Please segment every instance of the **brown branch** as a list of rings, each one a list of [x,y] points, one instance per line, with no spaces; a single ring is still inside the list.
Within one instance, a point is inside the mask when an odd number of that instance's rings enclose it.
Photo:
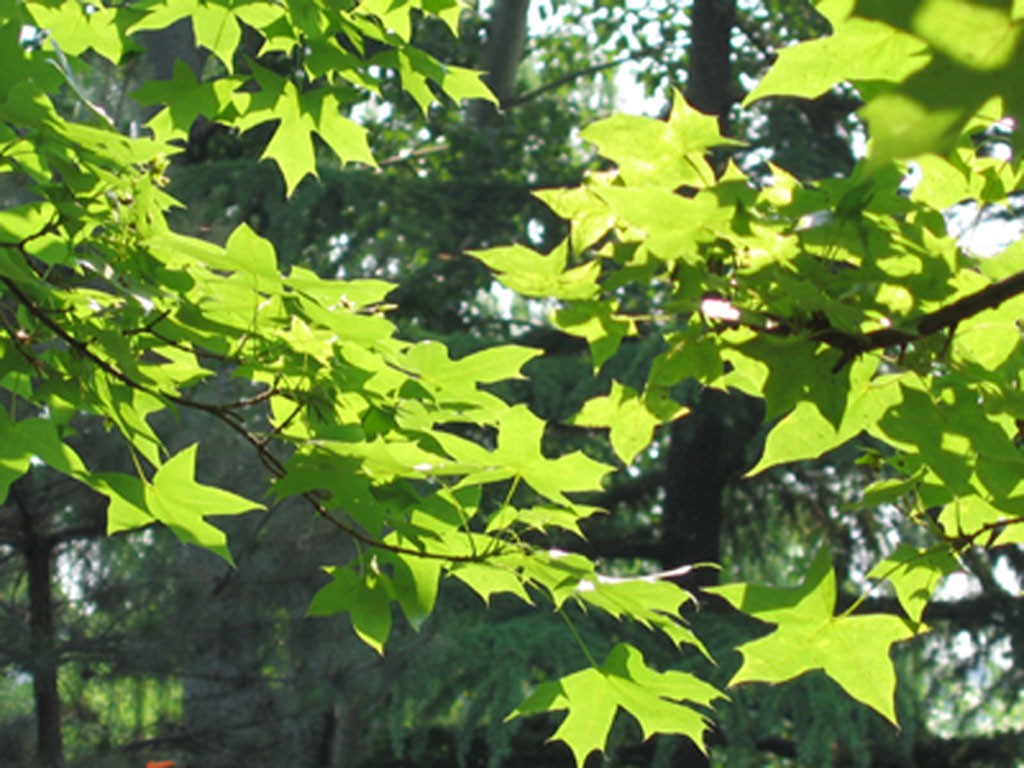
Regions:
[[[267,435],[261,440],[261,445],[266,446],[278,435],[284,432],[287,428],[301,412],[306,404],[299,402],[290,414]]]
[[[912,330],[885,328],[863,334],[854,334],[829,328],[814,334],[813,338],[843,351],[843,356],[834,370],[839,370],[857,356],[869,351],[904,345],[944,330],[954,328],[961,322],[983,311],[996,308],[1003,302],[1024,292],[1024,271],[1004,279],[917,319]]]
[[[259,403],[281,393],[281,390],[273,387],[246,398],[241,398],[235,401],[224,403],[219,403],[214,406],[225,410],[234,409],[245,408]]]
[[[1024,292],[1024,271],[1004,279],[968,296],[964,297],[950,305],[925,316],[918,324],[919,335],[928,335],[942,329],[952,327],[964,320],[987,309],[993,309],[1005,301]]]
[[[12,293],[32,315],[84,357],[88,359],[109,375],[128,387],[185,407],[206,412],[224,422],[254,445],[259,446],[259,440],[239,423],[233,414],[214,405],[159,391],[141,382],[136,381],[93,352],[86,343],[76,338],[51,318],[10,279],[3,276],[2,281]]]
[[[171,312],[168,310],[163,312],[156,318],[142,327],[124,331],[123,335],[128,336],[143,333],[148,333],[169,346],[196,355],[197,357],[213,359],[228,363],[237,363],[231,358],[208,350],[189,347],[166,336],[155,329],[156,324],[167,318]]]

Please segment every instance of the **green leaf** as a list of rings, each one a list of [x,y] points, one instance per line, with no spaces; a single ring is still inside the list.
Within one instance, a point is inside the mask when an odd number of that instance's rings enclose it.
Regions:
[[[663,389],[648,390],[642,396],[631,388],[613,380],[610,394],[593,398],[586,402],[580,412],[573,417],[572,423],[578,426],[597,427],[609,427],[612,447],[625,464],[631,464],[638,454],[650,444],[656,427],[681,417],[690,410],[674,402]]]
[[[349,612],[354,630],[361,640],[383,656],[385,642],[390,634],[392,621],[390,604],[391,592],[388,578],[373,567],[369,567],[360,575],[347,568],[324,567],[325,572],[332,576],[332,581],[320,589],[313,598],[307,612],[308,616],[328,616],[343,612]]]
[[[151,483],[145,485],[144,494],[146,508],[152,516],[167,526],[184,542],[195,544],[219,555],[233,565],[224,532],[205,521],[206,516],[233,515],[266,507],[225,490],[196,482],[194,478],[198,444],[194,443],[178,453],[158,469]]]
[[[176,2],[172,0],[144,0],[136,4],[135,10],[143,12],[143,16],[128,27],[128,33],[132,34],[142,31],[163,29],[190,15],[199,4],[199,0],[188,0],[184,2]]]
[[[874,482],[865,488],[862,495],[861,501],[849,508],[863,508],[874,507],[891,502],[912,492],[917,488],[924,474],[923,468],[910,477],[902,478],[888,478]]]
[[[865,381],[855,370],[854,375],[861,379],[861,383],[850,389],[849,398],[838,426],[825,417],[817,404],[803,400],[773,428],[766,439],[764,452],[760,460],[747,474],[753,476],[773,466],[789,462],[817,457],[847,442],[875,423],[892,407],[900,402],[902,395],[897,376],[886,377]],[[864,358],[853,364],[855,368],[874,370],[875,362]]]
[[[382,562],[391,562],[394,568],[391,581],[394,596],[411,626],[418,631],[432,612],[436,602],[442,566],[442,560],[414,556],[402,553],[384,551],[377,555]],[[389,543],[389,539],[398,540],[397,535],[384,540]]]
[[[714,185],[715,175],[705,156],[708,149],[715,146],[742,144],[720,136],[717,119],[699,112],[688,104],[680,92],[675,90],[672,110],[667,122],[651,118],[616,115],[594,123],[581,132],[581,138],[596,144],[601,154],[615,162],[622,179],[630,186],[652,186],[671,191],[684,185],[702,188]]]
[[[159,466],[161,462],[161,455],[164,451],[162,442],[146,419],[151,414],[164,409],[165,403],[147,392],[137,389],[132,390],[116,381],[112,382],[108,373],[102,370],[94,370],[92,384],[96,410],[115,424],[121,433],[134,450],[155,466]]]
[[[87,478],[87,484],[96,491],[108,497],[106,534],[110,535],[147,526],[154,523],[156,519],[147,506],[145,484],[139,478],[120,473],[94,473]]]
[[[889,3],[882,0],[856,0],[854,12],[857,16],[882,22],[921,38],[935,52],[929,64],[892,89],[871,100],[860,114],[868,121],[871,137],[868,157],[876,167],[893,159],[931,152],[944,154],[954,147],[968,121],[993,97],[1002,98],[1007,113],[1019,115],[1024,109],[1024,82],[1019,76],[1024,56],[1024,25],[1019,18],[1014,19],[1006,2],[1000,5],[963,0],[917,0],[913,2]],[[1020,132],[1012,140],[1020,148]]]
[[[336,94],[322,91],[314,91],[303,95],[301,107],[311,115],[317,133],[343,163],[360,163],[376,168],[377,164],[369,147],[367,129],[341,114],[342,104]]]
[[[687,673],[676,671],[658,672],[647,666],[641,652],[629,644],[618,643],[602,664],[538,686],[534,693],[515,710],[510,717],[568,709],[568,713],[551,739],[566,742],[572,752],[577,767],[581,768],[590,752],[604,749],[610,728],[619,707],[632,715],[641,726],[645,740],[656,734],[677,734],[686,736],[705,752],[704,737],[710,723],[694,706],[709,708],[715,699],[727,697],[712,686]]]
[[[290,457],[285,464],[286,475],[273,483],[272,492],[277,500],[315,490],[329,491],[327,502],[330,506],[344,509],[348,515],[373,536],[379,536],[389,507],[374,495],[368,478],[359,472],[360,464],[356,459],[343,459],[325,452],[313,452],[310,456],[305,450]],[[289,402],[289,415],[293,412],[295,404]]]
[[[513,345],[504,345],[476,352],[454,361],[449,359],[448,350],[440,343],[429,341],[410,346],[403,354],[392,359],[394,365],[416,376],[417,383],[440,404],[450,405],[465,419],[482,422],[491,420],[507,407],[503,401],[488,392],[482,391],[478,385],[523,378],[520,368],[540,354],[541,350]],[[444,420],[438,415],[437,421]]]
[[[945,546],[929,549],[919,549],[903,543],[890,555],[880,562],[867,574],[868,578],[889,580],[896,592],[897,598],[910,620],[916,623],[920,623],[923,612],[940,581],[947,575],[957,570],[959,566]]]
[[[506,593],[514,595],[527,604],[534,604],[523,585],[523,579],[516,567],[512,558],[503,558],[499,556],[476,562],[467,561],[453,564],[449,570],[450,574],[464,583],[480,596],[486,605],[490,605],[490,598],[495,594]]]
[[[835,616],[836,580],[827,549],[823,547],[818,553],[800,588],[784,589],[738,583],[707,588],[747,615],[777,625],[776,629],[765,637],[742,644],[738,650],[743,654],[743,663],[729,685],[751,682],[780,683],[813,670],[822,670],[850,695],[896,724],[895,699],[896,675],[889,654],[892,645],[915,636],[919,628],[907,620],[884,614]]]
[[[374,14],[379,18],[385,29],[392,31],[407,43],[411,36],[411,21],[410,16],[413,5],[407,2],[395,2],[395,0],[361,0],[359,9]]]
[[[435,436],[447,452],[464,466],[478,466],[460,482],[458,487],[498,481],[515,477],[519,477],[539,493],[551,500],[566,506],[572,505],[565,493],[601,490],[601,477],[611,470],[611,466],[595,461],[578,450],[551,460],[541,454],[541,441],[546,423],[533,415],[525,405],[518,405],[511,408],[499,417],[497,448],[491,453],[455,436],[438,432]]]
[[[0,408],[0,436],[2,440],[0,450],[0,501],[6,500],[9,487],[16,480],[27,472],[30,466],[31,454],[22,447],[18,440],[18,423],[9,420],[2,408]]]
[[[6,498],[10,484],[29,471],[34,460],[45,464],[60,472],[79,479],[88,478],[87,469],[77,453],[68,445],[61,440],[55,422],[46,419],[27,418],[12,422],[4,408],[0,406],[0,504]]]
[[[536,506],[523,509],[507,506],[498,511],[488,522],[486,530],[489,533],[520,526],[541,532],[546,532],[553,527],[568,531],[580,537],[585,538],[579,526],[579,521],[593,515],[605,511],[598,507],[577,504],[569,508],[560,508],[548,506]]]
[[[566,269],[568,254],[567,242],[563,241],[546,256],[519,244],[468,253],[499,273],[497,278],[509,288],[525,296],[547,297],[571,300],[592,298],[598,290],[596,280],[600,273],[600,264],[593,260],[578,267]]]
[[[459,33],[459,27],[458,23],[464,7],[460,0],[422,0],[422,9],[427,12],[437,16],[446,24],[453,35],[457,37]]]
[[[683,332],[670,332],[663,337],[669,348],[654,359],[647,386],[671,387],[690,377],[703,381],[713,381],[722,375],[724,368],[720,350],[714,339],[707,337],[699,327],[692,326]],[[734,365],[733,370],[739,373],[739,369]]]
[[[949,58],[972,69],[983,70],[998,69],[1010,62],[1016,52],[1021,30],[1012,22],[1005,2],[988,3],[975,0],[918,0],[893,6],[881,0],[856,0],[854,11],[857,15],[882,21],[899,29],[904,29],[924,40],[933,48]]]
[[[571,244],[574,252],[581,253],[602,238],[615,225],[615,218],[611,213],[607,204],[587,186],[571,188],[553,188],[533,191],[533,195],[542,201],[557,215],[571,222]]]
[[[980,544],[992,547],[1010,544],[1024,543],[1024,521],[1019,513],[1011,515],[995,506],[992,502],[976,495],[962,495],[943,507],[937,520],[946,535],[952,538],[971,537]]]
[[[730,232],[734,210],[732,206],[722,204],[714,194],[703,192],[691,198],[684,197],[666,189],[651,187],[606,187],[596,191],[610,206],[620,222],[638,230],[646,237],[645,245],[656,255],[665,261],[693,258],[699,243],[713,241],[717,236]]]
[[[224,4],[211,0],[201,0],[194,5],[190,16],[196,44],[208,49],[223,63],[229,74],[233,72],[234,57],[241,41],[241,28],[229,4]]]
[[[989,371],[995,371],[1011,360],[1019,346],[1021,337],[1017,323],[1024,315],[1024,299],[1017,297],[1001,304],[998,308],[983,311],[957,325],[952,347],[954,359],[962,360],[974,363]]]
[[[118,14],[116,9],[93,5],[88,7],[75,3],[62,3],[56,4],[29,2],[24,5],[40,29],[48,30],[52,39],[56,40],[62,52],[68,56],[78,57],[90,48],[114,64],[118,64],[130,45],[122,25],[118,24]]]
[[[521,558],[520,565],[523,575],[530,585],[546,592],[557,610],[561,608],[570,597],[576,597],[581,587],[586,589],[585,583],[592,583],[597,578],[594,563],[584,556],[576,553],[571,553],[558,549],[552,549],[547,551],[535,551],[525,558]]]
[[[576,301],[556,312],[553,317],[553,324],[565,333],[585,339],[590,349],[595,372],[601,368],[605,362],[617,352],[623,338],[637,334],[635,321],[630,316],[616,314],[618,302],[589,301],[585,302]]]
[[[338,305],[356,309],[380,302],[392,291],[396,288],[395,284],[382,280],[367,279],[349,280],[323,279],[314,272],[301,266],[293,265],[285,282],[287,286],[327,307]]]
[[[401,50],[396,52],[397,67],[401,80],[402,87],[415,101],[425,116],[430,106],[435,100],[434,95],[429,86],[427,77],[417,70],[417,64],[423,61],[417,57],[411,57],[407,51]],[[441,71],[437,66],[437,73]]]
[[[260,237],[246,224],[242,223],[232,232],[226,244],[226,258],[223,262],[210,264],[209,266],[229,268],[252,277],[254,291],[280,290],[281,278],[278,271],[275,251],[270,241]]]
[[[744,107],[759,99],[780,95],[813,99],[827,92],[835,85],[845,80],[899,82],[928,64],[931,58],[926,44],[917,37],[878,21],[848,16],[852,3],[848,0],[827,0],[817,5],[816,10],[828,18],[834,30],[831,35],[822,39],[802,42],[780,50],[778,59],[754,90],[747,95],[743,102]]]
[[[466,68],[450,65],[445,67],[444,74],[439,83],[443,91],[457,104],[466,99],[480,99],[499,105],[498,99],[482,79],[482,73]]]
[[[318,133],[343,162],[363,162],[369,165],[375,165],[366,140],[366,130],[339,114],[340,102],[337,94],[326,88],[316,88],[300,94],[294,83],[256,64],[252,64],[254,76],[262,89],[257,93],[239,92],[234,95],[234,103],[240,115],[235,121],[237,127],[244,131],[271,120],[279,123],[261,157],[274,159],[282,172],[288,197],[307,175],[317,175],[312,132]]]
[[[669,580],[692,571],[691,565],[665,572],[633,577],[615,577],[599,575],[581,580],[576,589],[577,596],[586,604],[601,609],[618,620],[627,618],[653,630],[662,631],[677,647],[686,644],[696,646],[709,661],[714,661],[704,645],[686,625],[680,614],[681,606],[695,599],[693,595]]]

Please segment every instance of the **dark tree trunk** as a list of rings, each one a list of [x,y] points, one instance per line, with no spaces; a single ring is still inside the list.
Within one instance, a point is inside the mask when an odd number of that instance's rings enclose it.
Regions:
[[[319,768],[335,765],[335,748],[338,725],[338,717],[339,705],[333,705],[326,708],[323,712],[320,737],[314,752],[312,765]]]
[[[722,493],[727,483],[749,464],[748,446],[760,427],[763,410],[759,402],[740,394],[707,389],[692,404],[692,413],[673,423],[667,458],[668,469],[665,480],[666,501],[660,559],[666,568],[685,563],[720,562],[721,555]],[[688,587],[706,586],[717,582],[717,570],[699,569],[688,576],[684,584]]]
[[[689,101],[694,107],[708,114],[717,115],[723,128],[727,125],[729,109],[737,98],[732,84],[731,51],[731,36],[735,18],[735,0],[694,0],[691,15],[689,61],[686,94]]]
[[[721,562],[722,493],[727,479],[737,470],[737,460],[745,454],[742,448],[751,435],[733,431],[728,427],[727,412],[745,405],[735,397],[709,389],[700,395],[690,414],[672,425],[667,462],[664,538],[662,559],[665,564]],[[717,116],[724,134],[728,122],[728,113],[735,98],[732,85],[731,36],[735,14],[735,0],[694,0],[691,10],[690,43],[686,94],[689,102],[700,111]],[[676,754],[676,764],[690,768],[703,768],[709,765],[708,757],[688,740]],[[698,587],[717,581],[717,570],[700,569],[689,576],[685,587]]]
[[[709,389],[700,395],[691,414],[673,424],[667,461],[665,519],[662,561],[666,564],[720,562],[721,496],[726,481],[736,470],[743,454],[742,447],[751,434],[730,434],[725,415],[743,404],[735,398]],[[735,0],[695,0],[691,9],[690,44],[688,55],[687,98],[694,107],[708,114],[717,115],[724,132],[728,120],[728,113],[734,100],[731,65],[731,34],[735,17]],[[715,571],[703,569],[694,575],[690,586],[698,586],[715,581]]]
[[[743,444],[751,435],[731,434],[726,422],[726,413],[743,405],[735,398],[710,389],[700,396],[691,414],[673,424],[667,461],[665,522],[662,560],[667,564],[720,562],[721,498],[726,479],[738,469]],[[734,98],[731,64],[731,35],[735,17],[735,0],[694,0],[691,12],[690,36],[692,40],[688,54],[687,98],[694,107],[708,114],[717,115],[724,132]],[[699,586],[715,581],[715,571],[703,569],[694,575],[690,586]]]
[[[513,96],[516,75],[526,38],[526,26],[529,0],[496,0],[493,7],[482,67],[486,73],[485,80],[502,105]],[[483,125],[494,118],[496,114],[493,104],[478,99],[470,105],[470,118],[475,125]]]
[[[147,31],[140,34],[140,39],[146,50],[144,58],[144,70],[141,74],[141,80],[168,80],[172,78],[175,64],[179,59],[189,67],[197,78],[200,78],[207,54],[196,46],[190,19],[185,18],[163,29]],[[149,108],[154,113],[157,108]]]
[[[37,726],[37,748],[38,764],[43,768],[59,768],[64,765],[61,725],[61,704],[57,684],[57,676],[59,663],[56,650],[52,595],[52,572],[53,546],[46,533],[44,516],[37,510],[31,508],[29,487],[30,477],[23,477],[12,486],[11,492],[19,509],[22,522],[22,552],[25,559],[28,579],[30,635],[31,639],[30,662]]]
[[[727,395],[709,390],[702,396],[690,415],[673,423],[667,459],[669,470],[666,476],[666,499],[662,561],[665,568],[684,563],[718,562],[720,558],[721,495],[730,470],[723,461],[729,436],[726,432],[722,409],[730,407]],[[692,574],[686,586],[703,586],[714,582],[716,570],[700,569]]]

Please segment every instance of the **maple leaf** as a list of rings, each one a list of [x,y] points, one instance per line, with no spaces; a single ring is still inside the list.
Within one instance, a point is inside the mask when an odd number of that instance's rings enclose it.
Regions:
[[[573,753],[577,766],[582,766],[590,752],[604,749],[608,732],[617,711],[620,707],[636,718],[646,739],[657,733],[683,734],[693,741],[704,751],[703,738],[709,724],[707,718],[689,704],[708,708],[716,698],[727,698],[722,692],[688,673],[673,670],[658,672],[648,667],[640,651],[625,643],[618,643],[602,664],[538,686],[533,694],[512,713],[510,717],[565,709],[569,712],[551,739],[566,742]]]
[[[256,503],[218,487],[197,483],[194,478],[198,443],[194,443],[174,456],[158,469],[151,483],[145,485],[143,490],[146,508],[151,515],[172,530],[181,540],[198,545],[218,554],[232,562],[225,534],[205,520],[205,516],[234,515],[257,509],[264,509],[263,505]]]
[[[1024,109],[1024,80],[1020,75],[1024,60],[1024,28],[1017,10],[995,4],[956,0],[920,0],[898,3],[875,0],[857,0],[854,9],[856,16],[886,23],[895,29],[909,32],[927,43],[934,53],[930,63],[893,89],[870,101],[860,114],[868,121],[872,140],[868,158],[879,165],[887,160],[929,152],[944,153],[952,149],[970,118],[995,96],[1001,99],[1006,112],[1020,118]],[[1011,139],[1020,150],[1019,132]]]
[[[616,453],[624,463],[631,464],[638,454],[652,442],[655,427],[683,416],[690,410],[674,402],[662,388],[650,389],[641,395],[631,388],[613,380],[610,395],[591,398],[574,418],[573,423],[578,426],[605,427],[610,428],[610,441]]]
[[[366,129],[340,114],[341,104],[338,93],[324,87],[301,93],[293,82],[265,68],[252,64],[253,76],[262,89],[257,93],[241,92],[235,94],[235,105],[241,115],[235,125],[244,131],[266,122],[277,120],[278,124],[260,159],[271,158],[277,163],[284,179],[288,196],[308,174],[316,175],[316,159],[312,134],[316,132],[343,162],[361,162],[371,166],[376,165],[366,139]]]
[[[516,405],[498,419],[497,446],[493,453],[454,435],[436,432],[435,437],[452,457],[467,466],[478,466],[459,483],[460,487],[519,477],[546,498],[566,506],[572,506],[565,493],[600,490],[602,477],[613,468],[609,465],[596,461],[578,450],[550,460],[541,453],[541,442],[546,423],[537,417],[524,405]]]
[[[889,581],[895,590],[898,601],[911,620],[919,622],[931,596],[942,579],[957,569],[957,563],[946,547],[941,546],[926,551],[903,543],[896,551],[880,562],[867,574],[868,578],[885,579]]]
[[[823,547],[818,553],[802,585],[794,589],[777,588],[739,583],[708,588],[748,615],[778,625],[774,632],[739,646],[744,661],[729,685],[751,682],[780,683],[814,670],[822,670],[855,699],[871,707],[898,726],[895,708],[896,675],[889,654],[892,644],[915,636],[920,628],[908,620],[891,615],[835,615],[836,581],[827,548]]]

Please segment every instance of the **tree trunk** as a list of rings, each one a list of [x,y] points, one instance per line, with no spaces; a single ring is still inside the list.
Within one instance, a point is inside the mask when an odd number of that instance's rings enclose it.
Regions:
[[[721,562],[722,491],[728,478],[737,468],[737,458],[743,456],[742,445],[750,436],[728,429],[726,412],[744,405],[736,397],[707,389],[693,406],[693,413],[673,423],[668,451],[663,551],[665,564]],[[691,13],[689,60],[686,95],[689,102],[700,111],[717,116],[723,132],[728,122],[728,113],[734,100],[730,59],[732,30],[735,13],[735,0],[694,0]],[[709,758],[688,740],[675,755],[676,763],[691,768],[703,768],[709,765]],[[691,575],[685,586],[698,587],[717,582],[717,570],[700,569]]]
[[[270,646],[266,637],[273,629],[272,621],[253,620],[252,613],[258,610],[252,596],[253,587],[242,578],[233,578],[214,600],[211,587],[222,583],[225,577],[223,563],[209,553],[193,547],[180,549],[180,570],[184,575],[180,588],[195,596],[182,604],[178,630],[187,645],[187,654],[181,674],[183,697],[183,721],[193,752],[193,760],[185,763],[185,768],[229,768],[250,763],[255,764],[284,740],[284,729],[264,672]],[[264,610],[272,610],[273,603],[268,600]]]
[[[11,493],[19,509],[22,522],[22,552],[25,559],[28,579],[30,635],[31,639],[30,662],[37,727],[37,759],[41,768],[61,768],[64,764],[61,725],[61,705],[57,683],[59,662],[56,650],[52,596],[52,570],[53,548],[45,529],[45,515],[31,508],[30,475],[18,480],[11,488]]]
[[[717,115],[723,129],[728,125],[728,113],[737,98],[732,84],[731,51],[731,36],[735,18],[735,0],[694,0],[691,13],[689,60],[686,95],[692,105],[706,114]]]
[[[664,549],[663,560],[667,566],[672,564],[720,561],[721,497],[726,480],[737,469],[738,450],[747,437],[729,433],[725,418],[727,412],[742,405],[736,399],[717,391],[709,390],[700,395],[691,414],[673,424],[667,461]],[[690,44],[688,55],[687,98],[694,107],[708,114],[717,115],[724,132],[733,100],[731,64],[731,35],[735,14],[735,0],[695,0],[691,9]],[[714,582],[716,572],[703,569],[693,576],[692,587]]]
[[[763,410],[758,402],[739,394],[707,389],[692,404],[692,413],[672,424],[665,482],[666,499],[660,560],[667,569],[684,563],[721,562],[722,493],[727,483],[748,465],[748,446],[760,426]],[[686,577],[685,586],[695,588],[716,583],[718,571],[712,569],[699,569]]]
[[[486,75],[484,79],[502,105],[513,96],[517,69],[521,59],[526,38],[527,14],[530,0],[495,0],[488,30],[488,36],[482,64]],[[470,106],[470,120],[476,125],[483,126],[497,115],[493,103],[477,99]]]
[[[206,52],[196,46],[190,19],[184,18],[163,29],[139,33],[139,38],[145,49],[143,70],[140,74],[140,80],[168,80],[172,78],[175,64],[179,59],[188,66],[199,79],[207,56]],[[158,108],[152,107],[148,111],[153,112]]]

